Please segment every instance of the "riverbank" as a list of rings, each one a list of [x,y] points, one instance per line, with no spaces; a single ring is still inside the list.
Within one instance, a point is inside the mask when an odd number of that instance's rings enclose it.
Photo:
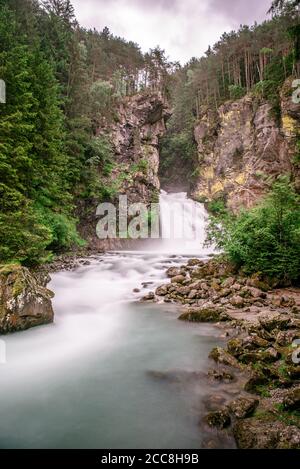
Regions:
[[[156,292],[148,294],[143,300],[180,304],[182,308],[179,319],[183,321],[204,323],[209,322],[215,323],[222,331],[227,340],[226,348],[217,347],[213,349],[209,356],[212,366],[207,375],[207,379],[215,383],[215,397],[234,382],[239,390],[234,400],[212,398],[205,419],[206,424],[217,434],[225,431],[233,434],[238,448],[246,449],[251,448],[300,448],[300,369],[297,351],[297,339],[300,339],[300,288],[275,288],[258,276],[246,277],[241,275],[225,262],[219,259],[213,259],[207,262],[197,259],[190,259],[187,264],[166,270],[171,282],[157,288]]]

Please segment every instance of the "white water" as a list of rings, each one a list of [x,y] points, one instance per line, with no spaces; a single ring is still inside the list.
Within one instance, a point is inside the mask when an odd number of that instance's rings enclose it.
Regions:
[[[183,254],[183,253],[191,255],[204,256],[213,253],[213,248],[209,248],[205,246],[206,234],[206,230],[208,222],[208,216],[203,204],[198,203],[188,198],[186,193],[180,193],[168,194],[162,190],[160,198],[161,225],[162,237],[161,249],[169,252]]]
[[[206,216],[203,208],[198,206],[195,223],[202,226],[201,239],[183,244],[162,242],[162,251],[177,252],[177,257],[161,252],[114,252],[91,258],[91,265],[82,267],[73,272],[61,272],[53,275],[50,287],[54,292],[55,323],[5,337],[7,352],[7,365],[0,365],[0,448],[199,448],[204,432],[198,425],[202,397],[209,392],[204,382],[198,382],[186,387],[180,380],[172,383],[155,379],[152,372],[169,372],[173,370],[196,371],[206,370],[208,352],[218,341],[218,332],[213,326],[184,324],[177,320],[178,310],[172,305],[149,305],[139,302],[139,298],[166,280],[165,268],[184,263],[192,251],[199,256],[208,254],[201,247]],[[184,195],[163,195],[162,200],[184,200]],[[135,287],[140,288],[140,293],[132,293]],[[165,231],[163,210],[162,226]],[[181,245],[183,255],[178,254]]]

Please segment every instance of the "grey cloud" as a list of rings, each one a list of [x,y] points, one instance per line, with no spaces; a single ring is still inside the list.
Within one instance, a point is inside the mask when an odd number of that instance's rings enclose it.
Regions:
[[[267,18],[267,12],[270,8],[271,0],[208,0],[208,9],[211,13],[215,13],[221,15],[225,18],[232,21],[236,24],[247,24],[252,23],[256,21],[260,22]]]
[[[187,61],[193,56],[199,57],[207,50],[208,46],[216,43],[222,34],[238,28],[240,24],[252,24],[255,20],[259,22],[266,18],[266,13],[272,0],[72,0],[79,21],[82,26],[101,29],[106,25],[115,34],[138,43],[144,52],[154,47],[158,44],[165,49],[171,60],[178,60],[183,63]]]

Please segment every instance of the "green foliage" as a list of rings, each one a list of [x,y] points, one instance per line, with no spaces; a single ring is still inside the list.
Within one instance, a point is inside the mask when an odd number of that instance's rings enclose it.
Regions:
[[[149,165],[147,160],[143,159],[141,159],[141,160],[131,166],[131,172],[135,173],[138,172],[142,172],[143,174],[147,174],[148,169]]]
[[[176,170],[173,168],[179,168],[179,173],[183,167],[187,173],[192,171],[192,164],[196,154],[196,148],[191,129],[185,129],[180,132],[176,132],[175,128],[170,127],[165,137],[163,137],[161,141],[160,162],[160,173],[166,176],[170,173],[176,174]]]
[[[229,88],[229,91],[230,99],[235,100],[242,98],[246,93],[246,89],[239,85],[229,85],[228,90]]]
[[[49,257],[52,246],[56,249],[61,249],[79,241],[71,214],[72,207],[71,196],[68,191],[68,182],[65,177],[68,160],[63,143],[64,137],[63,116],[59,104],[59,89],[52,67],[45,58],[38,40],[29,45],[25,35],[17,34],[19,28],[16,15],[5,7],[0,7],[0,34],[3,39],[0,55],[0,73],[7,86],[7,103],[0,108],[0,128],[2,139],[0,147],[1,200],[0,209],[0,260],[5,261],[12,259],[28,264],[40,262]]]
[[[92,139],[86,149],[87,163],[93,169],[97,169],[101,171],[104,176],[109,176],[113,168],[113,151],[112,146],[107,136],[101,135],[103,136],[96,137]]]
[[[76,246],[84,246],[85,242],[78,235],[76,227],[77,220],[62,213],[56,213],[43,206],[36,207],[36,212],[41,225],[47,227],[49,233],[51,237],[47,246],[47,249],[56,252],[67,250]]]
[[[214,199],[207,204],[208,211],[213,215],[218,216],[225,215],[227,212],[224,200],[220,199]]]
[[[247,273],[259,272],[268,277],[274,277],[284,282],[297,282],[300,278],[300,199],[286,177],[281,177],[274,184],[270,193],[261,204],[248,211],[244,210],[235,216],[227,212],[219,217],[212,220],[209,232],[209,238],[215,241],[219,247],[224,250],[230,260]]]

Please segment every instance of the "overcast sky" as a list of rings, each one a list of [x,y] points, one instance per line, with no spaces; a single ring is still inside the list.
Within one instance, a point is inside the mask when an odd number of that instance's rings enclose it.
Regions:
[[[255,20],[259,22],[266,18],[266,12],[271,4],[271,0],[72,0],[76,10],[77,18],[82,26],[94,28],[101,30],[106,26],[115,34],[138,43],[144,52],[159,45],[164,49],[171,60],[177,60],[184,63],[194,56],[199,57],[206,51],[209,45],[213,45],[225,31],[227,32],[238,28],[240,24],[253,24]]]

